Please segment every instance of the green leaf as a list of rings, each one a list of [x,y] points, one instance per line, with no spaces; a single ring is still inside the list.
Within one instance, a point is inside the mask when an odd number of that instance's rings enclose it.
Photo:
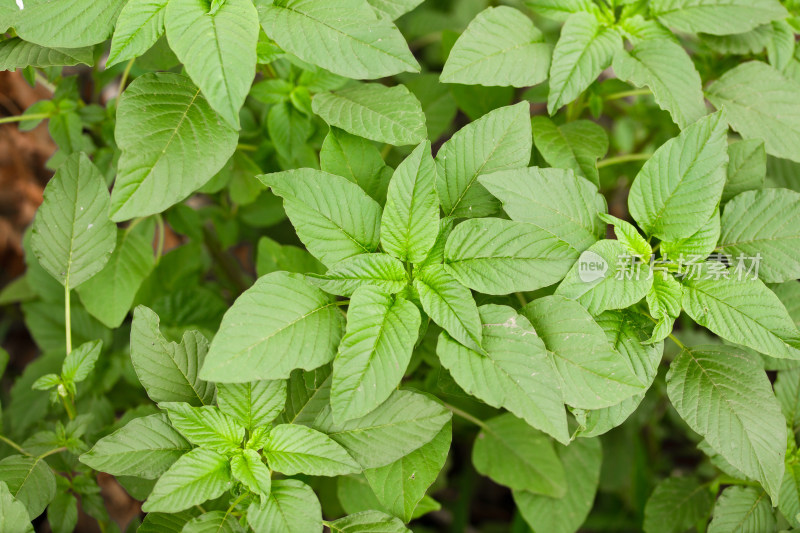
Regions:
[[[800,465],[793,462],[787,462],[783,480],[780,491],[779,509],[782,515],[796,528],[799,522],[798,516],[800,513]]]
[[[407,523],[414,517],[425,496],[427,489],[437,478],[446,461],[452,438],[452,423],[448,422],[432,440],[405,456],[382,467],[366,470],[364,474],[378,501],[392,514]]]
[[[536,290],[556,283],[566,275],[578,257],[578,252],[568,244],[554,235],[531,224],[494,218],[470,219],[458,225],[447,239],[444,258],[446,269],[467,287],[486,294],[503,294]]]
[[[767,283],[778,283],[800,279],[800,193],[784,189],[766,189],[762,190],[744,192],[732,199],[725,207],[721,221],[721,232],[718,250],[730,256],[735,264],[740,256],[747,258],[759,257],[757,276]]]
[[[682,131],[680,135],[664,143],[643,166],[632,185],[628,199],[628,206],[632,216],[646,233],[664,240],[675,240],[691,236],[707,222],[717,207],[725,184],[728,159],[726,137],[728,128],[721,111],[703,118]]]
[[[111,0],[104,2],[87,2],[83,0],[27,0],[24,4],[25,8],[19,11],[14,22],[14,28],[18,36],[25,40],[42,46],[55,47],[77,47],[90,46],[104,41],[111,36],[115,22],[125,0]]]
[[[349,515],[334,521],[326,523],[333,533],[410,533],[410,530],[405,527],[402,521],[397,518],[379,511],[370,510]]]
[[[585,307],[593,316],[609,309],[623,309],[636,303],[646,296],[652,284],[652,273],[648,264],[636,258],[622,242],[617,240],[600,240],[583,252],[556,289],[556,294],[575,300]]]
[[[385,252],[403,261],[418,263],[423,261],[434,244],[438,235],[439,217],[439,203],[435,187],[437,176],[436,165],[431,155],[431,143],[426,141],[417,146],[414,150],[395,170],[388,187],[386,203],[381,220],[381,244]]]
[[[652,321],[633,310],[624,310],[620,311],[606,311],[595,319],[606,334],[608,340],[614,349],[627,359],[635,374],[644,385],[649,389],[655,379],[664,349],[664,343],[652,338]],[[602,409],[587,411],[573,409],[572,413],[581,426],[576,434],[583,438],[601,435],[625,422],[632,413],[639,407],[645,396],[645,391],[628,398],[617,404]]]
[[[28,513],[24,504],[13,496],[5,482],[0,481],[0,530],[10,533],[33,533],[34,531]]]
[[[260,504],[251,502],[247,514],[247,522],[254,531],[296,533],[308,533],[322,530],[322,516],[320,504],[315,493],[311,488],[300,481],[291,479],[273,481],[269,498]]]
[[[139,306],[135,310],[131,330],[131,361],[138,377],[151,399],[155,402],[183,401],[193,405],[210,405],[214,397],[214,385],[199,378],[198,373],[208,350],[208,341],[198,331],[188,331],[184,333],[181,344],[170,342],[160,333],[158,316],[147,307]]]
[[[772,511],[767,495],[764,491],[751,487],[732,486],[725,489],[720,496],[714,508],[713,518],[707,529],[707,533],[753,533],[777,530],[777,523]]]
[[[721,229],[721,223],[719,211],[717,208],[706,223],[692,235],[688,237],[671,241],[661,241],[661,256],[670,260],[679,261],[682,254],[686,261],[696,260],[701,260],[709,257],[716,248],[719,241]]]
[[[182,533],[183,527],[195,517],[199,514],[197,509],[176,513],[147,513],[141,525],[136,533]]]
[[[726,202],[742,192],[750,190],[759,190],[764,188],[766,172],[766,155],[764,141],[760,139],[750,139],[733,142],[728,145],[729,162],[727,172],[727,180],[721,201]]]
[[[497,171],[525,167],[531,159],[532,137],[529,119],[530,107],[529,102],[521,102],[512,106],[503,107],[490,112],[461,129],[442,145],[436,156],[438,174],[436,187],[445,216],[462,217],[477,217],[490,215],[498,210],[499,204],[478,181],[479,176]]]
[[[733,272],[726,272],[728,277],[721,276],[717,280],[710,274],[696,276],[688,276],[680,282],[683,286],[682,305],[687,314],[700,325],[706,327],[724,339],[749,347],[762,353],[777,358],[800,359],[800,333],[779,298],[759,280],[748,276],[740,280]]]
[[[250,431],[258,427],[265,426],[272,422],[283,410],[286,402],[287,392],[286,382],[282,380],[271,380],[240,383],[217,383],[217,404],[222,412],[232,417]]]
[[[684,349],[678,358],[671,363],[667,378],[667,392],[673,406],[692,429],[704,437],[712,448],[745,474],[759,481],[770,494],[774,502],[778,502],[778,494],[784,471],[786,425],[766,374],[758,363],[739,348],[721,345]]]
[[[596,7],[591,0],[525,0],[525,4],[536,13],[548,18],[561,22],[566,21],[571,14],[582,11],[592,12]]]
[[[90,451],[80,456],[80,461],[93,469],[117,476],[131,475],[146,479],[156,479],[170,467],[175,461],[193,447],[170,425],[165,414],[155,414],[149,416],[133,419],[120,429],[98,441]]]
[[[263,454],[272,469],[287,475],[292,475],[301,473],[309,475],[326,476],[335,476],[360,472],[361,468],[340,444],[327,435],[306,426],[290,424],[282,424],[273,428],[269,433],[263,447]]]
[[[230,488],[232,484],[229,462],[224,455],[205,448],[197,448],[182,456],[159,478],[147,500],[141,508],[146,512],[162,512],[175,513],[203,503],[207,500],[217,498]]]
[[[566,403],[571,406],[586,409],[597,409],[614,405],[631,396],[644,391],[643,386],[630,366],[630,362],[611,346],[604,331],[580,304],[560,296],[549,296],[532,301],[520,311],[529,320],[543,341],[559,376],[559,383]]]
[[[599,174],[596,164],[598,158],[602,157],[607,153],[609,144],[608,137],[604,129],[596,123],[586,120],[571,121],[559,126],[546,116],[534,116],[532,120],[533,141],[537,149],[548,164],[555,167],[573,170],[576,175],[584,177],[599,187]]]
[[[235,150],[238,138],[236,132],[221,120],[188,77],[171,73],[150,73],[136,78],[126,89],[120,99],[115,132],[116,142],[121,151],[116,180],[112,196],[112,220],[119,221],[158,213],[180,201],[205,184],[222,168]]]
[[[522,490],[559,498],[565,495],[567,486],[564,469],[554,449],[550,439],[511,414],[505,414],[487,421],[476,438],[472,453],[472,462],[478,472],[489,477],[498,483],[507,486],[513,490]]]
[[[639,42],[629,51],[620,48],[614,58],[613,65],[615,74],[621,79],[626,81],[637,87],[649,87],[659,107],[669,112],[674,122],[682,129],[702,118],[706,113],[701,78],[688,54],[681,45],[670,39],[647,39]]]
[[[650,315],[658,321],[651,338],[646,342],[650,343],[664,340],[672,331],[675,319],[677,319],[681,311],[682,287],[678,281],[667,272],[654,273],[653,283],[646,297]]]
[[[482,329],[477,307],[470,291],[456,280],[443,265],[434,264],[426,267],[415,273],[415,278],[413,284],[418,293],[423,308],[430,318],[445,330],[456,340],[469,348],[482,353]]]
[[[355,291],[349,305],[346,331],[333,364],[333,379],[330,399],[334,418],[338,422],[344,422],[366,415],[388,398],[400,382],[408,366],[418,334],[421,320],[419,311],[413,303],[399,296],[392,296],[376,287],[364,287]]]
[[[599,480],[602,455],[600,439],[579,439],[568,446],[556,445],[556,451],[564,467],[567,491],[563,498],[554,498],[525,491],[513,491],[513,498],[521,515],[530,526],[549,533],[573,533],[579,529],[591,510]]]
[[[102,348],[102,341],[97,340],[85,343],[71,351],[66,357],[62,365],[61,378],[67,382],[77,383],[86,379],[94,368]]]
[[[739,65],[727,72],[707,89],[707,98],[717,108],[725,107],[726,117],[732,128],[738,132],[746,139],[763,139],[767,154],[800,162],[800,155],[796,148],[800,142],[800,104],[794,96],[800,91],[800,83],[785,76],[775,68],[758,61],[751,61]]]
[[[455,380],[465,391],[494,407],[506,409],[532,426],[549,434],[562,443],[569,443],[569,437],[566,416],[555,370],[548,359],[546,347],[526,317],[516,313],[511,307],[491,305],[480,306],[479,310],[483,324],[483,343],[485,354],[473,351],[456,342],[445,332],[440,335],[437,346],[437,354],[443,366],[448,369]]]
[[[311,426],[318,415],[328,407],[332,379],[330,366],[324,366],[310,372],[304,372],[300,370],[293,371],[288,381],[286,406],[280,420],[284,422]]]
[[[548,112],[552,115],[564,105],[573,101],[610,65],[617,50],[621,48],[622,43],[619,35],[615,29],[603,26],[594,14],[583,12],[571,14],[562,28],[560,37],[554,49],[550,71],[550,89],[547,105]]]
[[[226,0],[216,13],[209,13],[206,2],[199,0],[169,0],[165,14],[165,28],[170,47],[183,64],[188,74],[203,93],[211,107],[232,127],[239,129],[239,112],[250,89],[255,75],[256,57],[256,47],[259,32],[258,13],[250,0]]]
[[[504,210],[512,220],[532,224],[554,235],[567,243],[581,253],[605,234],[605,225],[596,215],[606,212],[606,202],[595,186],[586,180],[574,175],[571,170],[552,169],[532,167],[533,168],[497,172],[487,176],[482,176],[479,181],[496,197],[501,200]]]
[[[238,448],[244,439],[245,431],[234,419],[223,413],[216,407],[209,406],[193,407],[188,404],[179,402],[160,402],[159,407],[167,411],[172,426],[191,442],[198,446],[225,453]]]
[[[224,315],[219,331],[212,342],[206,362],[201,371],[200,376],[223,382],[244,382],[256,379],[286,379],[295,367],[310,370],[332,361],[343,332],[344,320],[335,303],[330,297],[295,274],[276,272],[259,278],[253,286],[242,294]]]
[[[314,428],[328,435],[337,442],[365,469],[381,467],[400,459],[432,440],[452,417],[451,413],[437,402],[422,394],[404,390],[395,390],[385,402],[366,416],[340,424],[334,422],[330,408],[326,408],[318,415],[313,424]],[[398,435],[402,435],[403,439],[397,439]]]
[[[12,70],[20,68],[33,67],[41,68],[53,66],[71,66],[81,64],[89,66],[94,65],[94,58],[93,49],[89,47],[79,48],[50,48],[31,43],[15,37],[0,42],[0,71]]]
[[[650,12],[664,24],[685,32],[699,32],[717,35],[744,33],[762,24],[785,18],[788,14],[785,8],[776,0],[653,0],[650,4]]]
[[[32,228],[31,245],[38,262],[55,278],[68,289],[73,289],[99,272],[107,262],[115,246],[116,238],[116,226],[108,219],[109,197],[104,178],[85,154],[79,153],[69,157],[60,167],[45,189],[43,202],[37,212]]]
[[[471,85],[528,87],[538,84],[547,79],[550,66],[551,45],[544,42],[544,36],[534,25],[532,21],[519,10],[504,6],[487,8],[475,17],[454,45],[443,68],[440,80],[444,83],[458,83]]]
[[[151,243],[134,231],[119,229],[117,235],[116,246],[104,268],[96,275],[80,286],[78,291],[83,305],[89,313],[109,328],[118,328],[127,315],[133,303],[139,288],[155,267],[155,260]]]
[[[386,166],[380,152],[374,143],[363,138],[346,132],[332,126],[322,145],[319,155],[321,170],[344,177],[357,185],[379,203],[383,203],[386,198],[386,191],[392,171],[390,167]]]
[[[239,523],[237,517],[230,513],[222,511],[211,511],[196,517],[191,520],[184,525],[180,533],[243,533],[245,531]]]
[[[234,478],[238,480],[242,483],[250,490],[258,494],[263,498],[269,497],[271,487],[271,472],[262,461],[259,453],[253,450],[246,449],[240,451],[239,455],[234,455],[231,459],[231,472]]]
[[[601,220],[614,227],[614,231],[618,241],[623,244],[630,254],[638,256],[644,261],[648,261],[652,253],[652,248],[645,238],[643,237],[633,225],[626,221],[605,213],[600,213],[599,216]]]
[[[396,293],[402,291],[409,281],[404,265],[397,259],[387,254],[373,253],[366,253],[353,256],[336,263],[323,275],[307,275],[305,279],[329,293],[348,297],[361,287],[372,287],[388,293]]]
[[[53,472],[44,460],[37,458],[18,455],[12,455],[0,460],[0,481],[5,483],[11,495],[24,505],[28,512],[29,517],[35,518],[42,514],[48,504],[52,501],[56,494],[56,481]]]
[[[645,533],[672,533],[676,531],[683,531],[693,528],[695,524],[706,521],[713,506],[713,499],[707,487],[691,477],[671,477],[660,481],[647,501],[645,508],[644,529]]]
[[[379,16],[364,0],[283,0],[277,3],[259,3],[259,16],[265,31],[280,47],[306,61],[343,76],[356,79],[376,79],[406,71],[419,73],[420,67],[410,51],[402,35],[391,20]]]
[[[281,245],[268,237],[264,236],[259,239],[256,255],[256,272],[259,277],[277,271],[283,271],[303,274],[308,273],[323,274],[326,269],[319,261],[303,248],[291,245]]]
[[[68,492],[62,492],[57,495],[47,508],[47,519],[54,533],[70,533],[74,531],[78,520],[78,504],[76,496]]]
[[[312,101],[312,110],[330,125],[343,129],[352,134],[372,140],[398,146],[421,143],[426,137],[425,116],[418,100],[404,85],[389,87],[376,83],[367,83],[333,92],[327,92],[315,95]]]
[[[142,55],[149,50],[164,33],[165,9],[167,5],[167,0],[128,0],[120,12],[116,22],[110,50],[106,64],[106,68]]]
[[[777,373],[777,377],[774,383],[774,392],[781,406],[782,411],[788,423],[791,428],[797,428],[800,424],[800,369],[793,369],[791,370],[782,370]]]
[[[381,207],[355,184],[342,177],[310,169],[301,169],[257,176],[266,185],[272,188],[273,192],[284,199],[284,207],[297,232],[298,236],[312,254],[328,267],[352,256],[375,251],[379,245]]]

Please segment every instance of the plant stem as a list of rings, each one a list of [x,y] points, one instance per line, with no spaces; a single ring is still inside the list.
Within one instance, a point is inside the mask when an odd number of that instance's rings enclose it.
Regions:
[[[686,348],[684,344],[672,334],[670,333],[668,336],[677,346],[683,350],[687,349]]]
[[[526,300],[524,296],[521,292],[516,292],[515,295],[522,307],[526,306],[528,302]]]
[[[51,455],[65,451],[67,451],[67,447],[60,447],[55,449],[54,449],[44,453],[45,454],[39,455],[37,459],[41,460]]]
[[[647,95],[653,94],[649,89],[638,89],[636,90],[631,90],[614,93],[607,95],[604,99],[608,101],[630,97],[634,96]]]
[[[158,264],[163,254],[165,235],[165,227],[164,223],[163,218],[160,213],[156,215],[157,239],[157,243],[155,263]]]
[[[34,120],[45,119],[50,117],[50,113],[30,113],[32,114],[24,115],[26,114],[0,118],[0,124],[19,122],[30,120]]]
[[[239,503],[246,497],[247,493],[243,493],[233,502],[231,504],[227,510],[225,514],[226,516],[231,514],[231,513],[238,503]]]
[[[347,300],[343,300],[335,302],[335,305],[338,306],[346,306],[350,304],[350,300],[349,299]]]
[[[118,93],[115,106],[118,108],[120,99],[126,85],[130,72],[136,58],[132,58],[127,64],[124,70],[120,81]]]
[[[65,324],[66,346],[66,354],[69,355],[72,350],[71,323],[71,315],[70,292],[68,283],[65,287]]]
[[[644,161],[650,158],[653,154],[645,153],[638,153],[634,154],[629,154],[618,156],[613,157],[602,160],[597,163],[597,167],[598,169],[613,165],[636,161]]]
[[[76,416],[76,411],[71,399],[65,396],[61,396],[59,393],[59,397],[62,399],[62,403],[67,413],[69,419],[73,421]]]
[[[238,145],[237,143],[237,149],[243,151],[255,152],[258,150],[258,146],[250,144],[239,143]]]
[[[35,80],[44,87],[51,93],[55,93],[56,87],[47,80],[38,70],[35,74]]]
[[[31,454],[25,451],[21,446],[17,444],[13,441],[7,438],[2,435],[0,435],[0,441],[1,441],[7,444],[22,454],[27,456],[31,456]]]
[[[456,407],[446,403],[443,405],[454,414],[482,428],[486,430],[487,426],[483,421],[472,415]]]

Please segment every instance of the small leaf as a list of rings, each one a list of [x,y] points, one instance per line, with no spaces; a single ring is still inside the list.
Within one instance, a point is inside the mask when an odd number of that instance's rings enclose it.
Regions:
[[[5,482],[0,481],[0,530],[12,533],[33,533],[34,531],[25,505],[14,497],[9,490]]]
[[[244,530],[233,514],[221,511],[210,511],[194,518],[186,523],[180,533],[244,533]]]
[[[251,502],[247,514],[247,522],[254,531],[296,533],[316,532],[322,530],[322,514],[320,504],[315,493],[311,488],[300,481],[291,479],[273,481],[269,498],[260,504]]]
[[[707,529],[707,533],[728,533],[734,531],[748,532],[765,531],[776,531],[777,523],[770,505],[766,492],[750,487],[733,486],[725,489],[720,496],[714,508],[713,518]]]
[[[604,156],[608,152],[609,142],[608,137],[604,129],[596,123],[586,120],[571,121],[559,126],[546,116],[534,116],[532,120],[533,139],[537,149],[550,166],[573,170],[577,176],[582,176],[599,187],[599,175],[597,167],[597,159]]]
[[[38,262],[55,278],[68,289],[73,289],[99,272],[107,262],[115,246],[116,240],[116,227],[108,218],[109,197],[104,178],[84,153],[71,155],[60,167],[45,189],[43,201],[34,220],[31,241],[31,245]]]
[[[266,380],[242,383],[217,383],[217,404],[222,412],[232,417],[250,431],[258,427],[265,426],[275,419],[283,410],[286,402],[286,382],[282,380]]]
[[[385,164],[380,152],[374,142],[346,132],[333,126],[325,138],[319,153],[320,169],[331,174],[339,175],[356,184],[371,197],[380,203],[385,202],[387,189],[392,170]]]
[[[37,458],[18,455],[12,455],[0,460],[0,481],[5,483],[11,495],[24,505],[28,512],[28,516],[35,518],[42,514],[48,504],[52,501],[56,494],[56,481],[53,472],[44,460]]]
[[[223,413],[216,407],[209,406],[193,407],[186,403],[172,402],[162,402],[158,406],[167,411],[173,427],[195,445],[225,453],[240,447],[245,435],[245,430],[230,417]]]
[[[729,160],[727,172],[727,180],[721,200],[725,203],[743,191],[763,189],[766,175],[766,156],[764,140],[758,139],[750,139],[729,143],[728,148]]]
[[[418,144],[426,139],[425,115],[417,98],[403,85],[389,87],[376,83],[371,83],[316,95],[312,101],[312,110],[329,124],[361,137],[397,146]]]
[[[164,19],[167,0],[128,0],[120,12],[116,22],[110,50],[106,64],[106,68],[142,55],[153,46],[164,33]]]
[[[282,272],[276,272],[259,278],[253,286],[242,294],[224,315],[219,331],[211,345],[208,356],[200,374],[215,381],[240,383],[258,379],[286,379],[295,367],[310,370],[332,361],[343,332],[344,320],[335,303],[330,297],[305,281],[299,276]]]
[[[784,7],[776,0],[652,0],[650,7],[651,13],[666,25],[685,32],[701,32],[716,35],[734,34],[746,32],[762,24],[785,18],[787,13]]]
[[[269,433],[263,447],[263,454],[272,469],[287,475],[292,475],[301,473],[309,475],[326,476],[334,476],[360,472],[361,468],[353,459],[342,446],[325,434],[305,426],[290,424],[281,424],[273,428]]]
[[[66,357],[62,366],[61,377],[67,382],[77,383],[86,379],[93,369],[101,352],[102,346],[102,341],[97,340],[86,343],[71,351]]]
[[[231,458],[231,472],[233,477],[245,485],[248,489],[264,498],[269,496],[271,488],[271,472],[262,461],[260,455],[254,450],[246,449]]]
[[[19,69],[30,67],[42,68],[54,66],[71,66],[81,64],[92,66],[94,62],[94,56],[92,47],[76,48],[48,48],[17,38],[12,38],[0,42],[0,71]]]
[[[403,264],[397,259],[387,254],[373,253],[366,253],[353,256],[336,263],[323,275],[307,275],[306,279],[314,285],[329,293],[348,297],[361,287],[372,287],[391,294],[402,291],[408,283],[408,276]]]
[[[660,482],[650,496],[645,507],[644,532],[649,533],[670,533],[677,531],[690,529],[699,522],[707,520],[713,504],[712,497],[706,486],[702,485],[694,478],[670,477]]]
[[[370,510],[350,515],[328,523],[332,533],[356,533],[360,532],[387,533],[410,533],[410,530],[405,527],[402,521],[397,518],[379,511]]]

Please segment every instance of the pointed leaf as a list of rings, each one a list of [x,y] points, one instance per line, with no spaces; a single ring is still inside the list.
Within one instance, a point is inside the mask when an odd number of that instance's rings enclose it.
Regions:
[[[12,455],[0,460],[0,481],[5,483],[11,495],[23,504],[27,510],[29,516],[35,518],[42,514],[48,504],[52,501],[56,494],[56,481],[53,472],[44,460],[37,458],[18,455]]]
[[[263,454],[272,469],[287,475],[292,475],[301,473],[309,475],[330,476],[342,475],[359,472],[361,468],[353,459],[342,446],[325,434],[305,426],[290,424],[282,424],[273,428],[269,433],[263,447]]]
[[[146,512],[164,512],[173,513],[184,510],[220,496],[232,486],[229,462],[225,456],[214,451],[203,448],[196,448],[181,457],[159,478],[147,500],[141,508]]]
[[[158,406],[167,411],[172,425],[176,429],[193,444],[224,453],[240,447],[245,435],[245,430],[230,417],[223,413],[216,407],[209,406],[193,407],[186,403],[174,402],[162,402]]]
[[[694,478],[670,477],[660,482],[650,496],[645,507],[644,532],[649,533],[672,533],[673,531],[690,529],[696,524],[707,519],[713,505],[713,500],[706,486],[702,485]]]
[[[322,514],[319,500],[312,489],[300,481],[291,479],[273,481],[269,498],[260,504],[254,502],[249,506],[247,514],[247,522],[254,531],[292,533],[308,533],[322,530]]]
[[[286,390],[286,382],[282,380],[266,380],[242,383],[217,383],[217,404],[222,412],[228,414],[250,431],[258,427],[267,425],[277,417],[284,409],[287,395]]]
[[[326,292],[333,294],[349,297],[358,289],[364,287],[372,287],[391,294],[399,292],[408,284],[408,276],[404,266],[399,260],[387,254],[367,253],[353,256],[336,263],[323,275],[307,275],[306,279]]]
[[[609,143],[608,136],[602,127],[595,123],[587,120],[577,120],[558,126],[546,116],[536,116],[532,118],[533,138],[537,149],[550,166],[573,170],[577,176],[582,176],[594,184],[599,186],[599,175],[597,167],[597,159],[604,156],[608,152]]]
[[[238,480],[242,483],[250,490],[265,498],[269,496],[271,488],[271,472],[262,461],[260,455],[254,450],[244,449],[239,455],[234,455],[231,459],[231,472],[234,478]]]
[[[116,22],[110,50],[106,64],[106,68],[142,55],[149,50],[164,33],[164,19],[167,0],[128,0],[120,12]]]
[[[699,32],[720,35],[744,33],[760,25],[787,17],[787,12],[777,0],[652,0],[650,7],[651,13],[666,25],[685,32]]]

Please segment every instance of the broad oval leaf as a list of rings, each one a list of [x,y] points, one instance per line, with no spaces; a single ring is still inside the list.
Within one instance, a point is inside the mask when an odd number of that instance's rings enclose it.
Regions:
[[[14,21],[14,27],[18,36],[25,40],[42,46],[55,47],[77,47],[90,46],[104,41],[111,36],[115,21],[126,0],[112,0],[97,2],[88,2],[84,0],[27,0]]]
[[[753,487],[733,486],[725,489],[720,496],[715,505],[712,520],[708,526],[707,533],[751,533],[771,531],[776,531],[778,525],[766,493],[762,490]]]
[[[456,226],[446,242],[444,259],[446,267],[458,280],[471,289],[488,294],[505,294],[535,290],[554,284],[563,278],[578,258],[578,252],[568,244],[554,235],[531,224],[492,218],[467,220]]]
[[[556,295],[537,299],[522,308],[521,314],[528,318],[545,345],[558,374],[560,386],[566,403],[570,406],[585,409],[597,409],[614,405],[635,394],[644,392],[644,387],[632,369],[629,361],[613,348],[603,330],[579,303]]]
[[[259,278],[253,286],[241,295],[223,317],[219,332],[214,338],[200,375],[214,381],[240,383],[258,379],[286,379],[294,368],[314,369],[332,360],[343,332],[344,320],[335,303],[330,297],[295,274],[276,272]]]
[[[687,348],[671,363],[667,378],[667,392],[671,402],[681,416],[693,430],[702,435],[710,446],[735,467],[760,482],[777,503],[784,470],[786,424],[765,372],[756,361],[739,348],[721,345]]]
[[[132,420],[115,432],[99,440],[91,450],[80,456],[80,461],[91,468],[117,476],[134,476],[146,479],[156,479],[162,474],[180,457],[192,449],[192,445],[169,423],[165,414],[156,414]]]
[[[458,83],[471,85],[528,87],[538,84],[547,79],[550,66],[551,45],[544,42],[544,36],[534,25],[532,21],[520,11],[510,7],[500,6],[488,8],[477,15],[458,39],[451,50],[440,77],[442,83]]]
[[[338,262],[358,254],[374,252],[379,246],[381,207],[354,183],[343,177],[311,169],[300,169],[278,173],[256,176],[266,185],[272,188],[273,192],[284,199],[284,207],[297,232],[298,236],[312,254],[328,267],[332,267]]]
[[[333,379],[330,399],[334,417],[339,423],[366,415],[388,398],[400,382],[407,368],[418,336],[421,319],[419,311],[413,303],[399,296],[392,296],[374,287],[362,287],[355,292],[350,301],[346,331],[333,364]]]
[[[287,475],[302,474],[321,476],[332,476],[343,475],[360,472],[361,468],[342,446],[325,434],[303,425],[287,424],[281,424],[271,429],[263,445],[263,454],[272,469]]]
[[[644,165],[631,186],[628,203],[631,214],[645,232],[664,240],[674,240],[689,237],[707,222],[718,206],[726,180],[726,170],[728,161],[726,137],[728,128],[722,113],[718,112],[702,119],[683,130],[680,135],[664,143]]]
[[[343,129],[352,134],[379,142],[400,146],[420,143],[426,138],[425,116],[419,101],[403,84],[389,87],[376,83],[369,83],[333,92],[328,92],[315,95],[312,101],[312,110],[330,125]]]
[[[498,210],[499,204],[478,181],[479,176],[497,171],[524,167],[529,163],[532,149],[532,136],[529,119],[530,115],[530,103],[521,102],[512,106],[503,107],[490,112],[461,129],[442,145],[436,156],[438,174],[436,187],[445,216],[462,217],[477,217],[491,215]]]
[[[34,220],[31,238],[31,246],[39,264],[68,289],[75,288],[99,272],[108,261],[116,245],[116,227],[109,219],[109,197],[104,178],[84,153],[78,153],[71,156],[64,162],[45,188],[43,201]]]
[[[255,77],[256,47],[259,31],[258,14],[251,0],[227,0],[218,3],[218,9],[209,11],[207,2],[201,0],[169,0],[165,15],[165,28],[170,47],[183,64],[187,72],[197,86],[201,89],[209,104],[231,127],[239,129],[239,112]]]
[[[28,512],[24,504],[13,496],[9,490],[5,482],[0,481],[0,530],[12,533],[32,533],[34,532]]]
[[[317,497],[313,490],[307,485],[298,480],[290,479],[273,481],[269,497],[262,503],[250,503],[247,514],[247,522],[254,531],[296,533],[307,533],[321,531],[323,527],[321,506]]]
[[[106,65],[106,69],[118,63],[140,56],[152,47],[164,33],[164,22],[167,0],[128,0],[120,12],[116,22],[110,50]]]
[[[643,528],[646,533],[670,533],[674,531],[691,529],[697,523],[707,520],[714,502],[708,488],[691,477],[671,477],[660,481],[648,499],[644,510],[645,514]]]
[[[581,253],[605,234],[605,224],[596,216],[607,211],[606,201],[595,186],[587,180],[575,175],[572,170],[530,167],[522,169],[497,172],[480,177],[479,181],[496,197],[502,202],[504,210],[512,220],[532,224],[554,235],[567,243]]]
[[[208,342],[204,336],[196,331],[186,331],[180,344],[168,341],[161,333],[159,327],[159,317],[147,307],[139,306],[135,309],[131,332],[131,361],[138,377],[150,398],[155,402],[183,401],[193,405],[209,405],[213,402],[215,388],[213,384],[200,379],[198,374],[208,352]]]
[[[284,380],[263,380],[243,383],[217,383],[217,404],[222,412],[228,414],[250,431],[258,427],[265,426],[274,420],[284,409],[287,396],[287,386]]]
[[[5,483],[11,495],[23,504],[27,510],[30,517],[36,518],[44,511],[46,506],[52,501],[56,494],[56,480],[52,470],[43,459],[18,455],[12,455],[0,460],[0,481]]]
[[[219,497],[232,486],[230,467],[227,457],[217,452],[203,448],[196,448],[181,457],[159,478],[147,500],[141,508],[146,512],[162,512],[173,513],[187,509],[211,499]]]
[[[259,16],[265,31],[280,47],[304,60],[346,77],[357,79],[376,79],[406,71],[418,72],[420,67],[396,26],[388,19],[378,16],[367,2],[354,0],[282,0],[278,2],[259,2]]]
[[[483,305],[479,309],[483,326],[483,343],[485,355],[470,349],[453,340],[445,331],[440,335],[437,346],[437,354],[443,366],[448,369],[455,380],[464,390],[496,408],[505,408],[532,426],[549,434],[564,444],[569,442],[566,413],[555,370],[549,360],[545,346],[528,320],[509,307],[494,305]]]
[[[651,14],[668,26],[687,32],[700,32],[716,35],[738,34],[746,32],[760,25],[785,18],[788,14],[785,8],[776,0],[653,0],[650,4]]]
[[[138,77],[126,89],[120,98],[115,138],[121,152],[115,184],[112,194],[112,220],[119,221],[157,213],[182,200],[209,181],[224,165],[235,150],[238,139],[236,132],[221,120],[195,86],[186,76],[170,73],[151,73]]]

